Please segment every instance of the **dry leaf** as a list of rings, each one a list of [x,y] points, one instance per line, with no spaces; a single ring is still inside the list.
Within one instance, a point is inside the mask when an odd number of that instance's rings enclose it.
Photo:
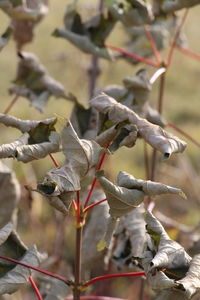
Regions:
[[[180,139],[169,133],[168,133],[160,127],[151,123],[144,119],[140,117],[126,106],[116,102],[114,99],[103,93],[96,97],[91,100],[91,106],[96,108],[99,111],[104,114],[108,114],[110,120],[117,123],[125,121],[136,125],[139,133],[142,138],[153,147],[155,148],[164,154],[165,158],[167,158],[173,153],[179,152],[183,152],[186,146],[186,143],[180,140]]]
[[[15,215],[17,210],[17,206],[19,202],[20,198],[21,191],[20,189],[20,185],[16,177],[14,172],[10,170],[7,166],[0,162],[0,204],[1,208],[0,213],[0,228],[2,227],[10,221],[14,221],[13,218],[15,219]]]
[[[81,17],[77,12],[74,4],[68,6],[64,19],[65,25],[65,29],[57,29],[52,33],[56,37],[61,37],[66,39],[85,53],[89,53],[101,57],[108,59],[113,59],[111,54],[104,44],[107,37],[112,30],[115,24],[116,20],[110,16],[106,17],[102,14],[97,15],[88,21],[84,23],[82,22]]]
[[[146,195],[153,196],[164,194],[176,194],[186,198],[184,194],[181,189],[172,187],[158,182],[154,182],[149,180],[143,180],[134,178],[133,176],[125,172],[120,171],[118,175],[117,181],[120,186],[130,189],[135,189],[142,190]]]
[[[27,98],[35,108],[42,112],[50,96],[53,95],[57,98],[63,98],[69,100],[74,101],[74,97],[73,99],[65,93],[64,87],[56,80],[49,76],[44,66],[40,62],[38,58],[34,54],[26,52],[20,52],[19,55],[20,60],[18,64],[17,76],[14,81],[15,87],[10,88],[10,92]]]
[[[178,0],[174,1],[168,0],[166,0],[161,3],[161,8],[164,13],[173,13],[175,11],[185,8],[189,8],[194,6],[200,4],[200,1],[198,0]]]
[[[147,211],[145,219],[147,224],[147,231],[151,237],[154,244],[155,249],[156,253],[149,265],[149,270],[156,269],[154,268],[160,269],[164,268],[173,270],[176,277],[176,270],[180,270],[182,269],[186,271],[189,267],[190,262],[191,258],[186,252],[183,247],[176,242],[170,239],[168,235],[163,227],[160,223],[153,215],[151,212]]]

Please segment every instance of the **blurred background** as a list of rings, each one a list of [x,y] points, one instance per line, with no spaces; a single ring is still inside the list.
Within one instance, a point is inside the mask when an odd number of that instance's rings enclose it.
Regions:
[[[62,0],[57,1],[49,0],[49,13],[35,29],[35,37],[33,42],[25,46],[24,50],[35,53],[47,69],[50,75],[64,85],[66,92],[70,92],[77,96],[78,100],[86,106],[88,105],[89,96],[88,71],[91,65],[91,55],[85,54],[65,40],[53,37],[52,32],[57,28],[63,28],[63,18],[66,7],[70,2]],[[49,157],[41,160],[26,164],[8,159],[3,161],[15,171],[22,187],[22,195],[18,215],[18,230],[27,245],[35,243],[41,251],[46,251],[51,255],[58,250],[56,245],[58,228],[64,226],[57,214],[42,197],[35,193],[29,194],[23,186],[27,184],[34,185],[37,181],[42,179],[47,171],[54,167]],[[189,200],[179,198],[159,197],[156,204],[159,211],[172,218],[193,228],[199,226],[200,188],[200,156],[198,147],[171,129],[167,129],[188,143],[184,154],[173,155],[168,161],[159,163],[155,180],[182,188]],[[171,67],[168,73],[164,98],[163,116],[165,120],[173,123],[200,142],[200,62],[175,50]],[[142,140],[139,140],[134,148],[128,149],[121,149],[105,162],[104,168],[110,171],[110,176],[114,179],[120,170],[126,171],[132,174],[137,178],[145,179],[145,171]],[[153,67],[146,66],[141,63],[136,65],[131,64],[123,60],[117,60],[112,62],[99,58],[100,73],[96,87],[98,89],[111,84],[121,84],[125,76],[134,76],[136,72],[142,68],[146,68],[150,78],[155,71]],[[21,97],[12,109],[9,114],[24,119],[43,119],[52,117],[56,114],[66,118],[70,116],[73,105],[64,99],[51,98],[42,114],[29,105],[27,100]],[[7,92],[16,76],[17,58],[15,44],[12,39],[0,54],[0,67],[1,71],[0,82],[0,110],[2,113],[13,97]],[[199,25],[200,5],[190,9],[184,28],[189,49],[200,54],[200,36]],[[65,225],[62,257],[73,260],[73,245],[74,233],[72,228],[66,221]],[[124,43],[129,39],[121,23],[117,25],[107,41],[108,44],[124,48]],[[17,130],[0,125],[0,144],[8,143],[18,138],[20,134]],[[97,1],[80,0],[79,7],[85,20],[93,14],[97,5]],[[127,297],[132,292],[130,284],[127,290],[127,281],[120,280],[120,288],[116,290],[117,280],[113,283],[115,291],[115,296]],[[0,10],[0,33],[4,32],[10,21],[4,13]],[[153,86],[150,101],[153,107],[157,106],[158,90],[158,81]],[[172,229],[168,231],[173,238],[181,239],[179,229]],[[26,298],[22,297],[23,291],[5,299],[31,299],[31,295]],[[60,164],[64,162],[64,156],[60,154],[54,154]],[[170,49],[166,49],[160,53],[164,60]],[[189,248],[191,245],[184,241]],[[182,15],[182,10],[177,14]],[[152,149],[148,148],[149,154]]]

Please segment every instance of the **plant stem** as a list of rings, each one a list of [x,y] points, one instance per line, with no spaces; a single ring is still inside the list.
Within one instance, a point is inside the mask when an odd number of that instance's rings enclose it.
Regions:
[[[57,169],[59,166],[59,165],[54,157],[50,152],[49,155],[55,166]]]
[[[142,272],[125,273],[112,274],[100,276],[98,277],[96,277],[86,282],[85,282],[83,286],[86,287],[87,287],[92,284],[96,282],[101,280],[113,278],[120,277],[133,277],[144,276],[145,274],[146,273],[142,271]]]
[[[166,72],[166,68],[163,67],[157,70],[156,71],[152,76],[149,81],[150,81],[150,84],[153,84],[162,74]]]
[[[151,61],[151,60],[144,58],[136,54],[132,53],[128,51],[112,45],[106,45],[106,47],[116,51],[130,57],[142,62],[151,66],[158,68],[160,65],[160,63]]]
[[[158,111],[161,115],[162,114],[164,98],[164,94],[166,81],[166,71],[164,74],[163,72],[160,78],[159,92],[158,99]],[[155,180],[156,167],[157,157],[157,150],[155,149],[153,149],[152,157],[151,172],[150,178],[152,181]]]
[[[176,131],[178,132],[189,140],[198,147],[200,148],[200,143],[197,141],[187,133],[181,129],[177,127],[177,126],[170,122],[169,123],[168,121],[167,126],[172,128]]]
[[[16,94],[7,107],[4,111],[3,114],[7,114],[11,109],[17,101],[19,99],[19,95]]]
[[[106,197],[105,199],[100,200],[86,207],[83,211],[85,213],[89,210],[103,202],[107,201]]]
[[[75,276],[74,287],[74,291],[73,289],[74,296],[74,300],[80,300],[80,296],[81,290],[80,291],[81,275],[81,258],[82,240],[82,232],[83,228],[84,227],[80,226],[76,228],[76,245],[75,262],[75,271],[74,278]]]
[[[147,148],[147,144],[144,140],[144,157],[145,167],[146,179],[147,181],[150,177],[150,171],[149,160]]]
[[[14,259],[3,256],[0,256],[0,260],[1,259],[12,262],[19,265],[23,266],[36,271],[42,273],[46,275],[57,279],[64,282],[65,284],[70,285],[71,285],[71,281],[70,281],[66,278],[62,276],[55,274],[45,270],[35,267],[25,263],[23,263]]]
[[[200,55],[196,53],[195,53],[192,51],[183,47],[177,47],[178,51],[179,49],[180,51],[188,56],[193,58],[199,61],[200,61]]]
[[[32,277],[30,275],[29,280],[37,296],[38,300],[43,300],[43,299],[37,286]]]
[[[153,37],[151,33],[146,25],[144,25],[144,30],[147,37],[149,41],[155,57],[158,63],[160,64],[162,60],[162,59],[159,52]]]
[[[180,34],[180,32],[183,26],[185,21],[188,14],[189,9],[186,9],[181,21],[180,25],[178,27],[174,36],[174,38],[168,55],[167,60],[167,68],[168,70],[171,65],[172,58],[174,51],[174,50],[176,46],[177,40]]]
[[[77,213],[76,211],[77,219],[77,226],[80,226],[80,209],[81,211],[80,202],[80,192],[78,191],[76,192],[77,198],[77,203],[76,201],[77,207]]]
[[[97,180],[96,177],[93,179],[92,185],[91,183],[91,187],[87,196],[84,206],[84,208],[86,208],[90,199],[95,186]],[[106,154],[108,153],[104,152],[101,158],[98,166],[96,170],[100,170],[104,161],[106,157]]]

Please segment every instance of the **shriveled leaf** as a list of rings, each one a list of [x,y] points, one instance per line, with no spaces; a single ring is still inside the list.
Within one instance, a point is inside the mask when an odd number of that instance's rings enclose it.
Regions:
[[[127,26],[135,26],[144,25],[145,23],[149,23],[152,19],[152,14],[150,4],[145,2],[147,1],[139,0],[134,1],[126,0],[123,1],[117,0],[113,1],[107,1],[107,6],[110,12],[114,17],[118,19]]]
[[[173,13],[175,11],[185,8],[194,7],[192,6],[199,5],[200,3],[200,1],[198,0],[179,0],[173,1],[169,0],[165,0],[161,5],[161,9],[166,13]]]
[[[0,36],[0,51],[4,48],[10,39],[12,35],[13,30],[12,29],[11,27],[8,27],[4,33]]]
[[[185,277],[178,281],[177,282],[179,286],[177,287],[184,291],[188,298],[188,299],[192,299],[191,298],[195,293],[200,291],[200,255],[195,255],[197,256],[194,256],[190,263],[189,269]]]
[[[151,262],[149,266],[149,271],[156,268],[160,269],[164,268],[169,269],[173,272],[174,269],[174,274],[176,278],[176,271],[183,269],[184,273],[189,267],[190,262],[191,258],[180,244],[170,239],[168,235],[163,227],[160,223],[153,215],[151,212],[147,211],[145,219],[147,224],[147,231],[151,237],[154,244],[156,253]]]
[[[173,153],[179,152],[183,152],[186,146],[186,143],[180,140],[180,139],[169,133],[168,133],[160,127],[151,123],[144,119],[139,117],[137,114],[124,105],[118,103],[112,98],[103,93],[96,97],[91,100],[91,106],[96,108],[99,111],[104,114],[108,114],[109,119],[114,122],[118,123],[120,122],[127,121],[136,125],[139,133],[142,138],[153,147],[155,148],[164,154],[165,158],[167,158]]]
[[[146,195],[153,196],[164,194],[176,194],[181,196],[185,198],[186,197],[182,191],[181,189],[172,187],[158,182],[154,182],[149,180],[143,180],[134,178],[133,176],[125,172],[120,171],[118,175],[117,181],[120,186],[130,189],[135,189],[142,190]]]
[[[19,139],[15,141],[8,144],[4,144],[0,146],[0,158],[11,158],[9,157],[15,158],[16,154],[16,151],[17,147],[19,148],[24,145],[28,143],[29,135],[28,133],[24,133]]]
[[[147,281],[150,287],[154,290],[163,290],[175,287],[179,285],[172,279],[171,279],[165,275],[162,271],[159,271],[155,273],[157,274],[153,274],[153,275],[149,272],[147,275]]]
[[[143,217],[141,213],[145,211],[143,207],[140,207],[135,209],[130,213],[120,218],[120,222],[118,227],[115,233],[116,241],[116,247],[112,255],[112,259],[117,266],[121,268],[125,265],[132,266],[132,257],[136,257],[140,256],[143,252],[145,247],[146,239],[146,231],[145,226],[146,224]]]
[[[179,300],[189,300],[189,298],[181,291],[179,291],[171,289],[167,289],[162,291],[156,296],[155,300],[176,300],[174,299]],[[194,300],[198,300],[199,299],[195,299],[191,298]]]
[[[21,50],[24,45],[24,44],[28,43],[32,41],[34,37],[34,29],[37,24],[41,21],[48,12],[48,0],[26,0],[26,2],[27,8],[33,10],[40,9],[40,13],[37,18],[33,20],[15,19],[12,21],[12,25],[14,29],[14,39],[16,42],[18,51],[19,50]],[[41,8],[42,5],[42,10]]]
[[[97,251],[101,251],[105,249],[105,248],[109,248],[113,235],[113,234],[116,230],[119,222],[119,218],[110,216],[110,217],[107,218],[107,221],[106,230],[103,236],[99,242],[98,241],[97,247]]]
[[[21,52],[19,55],[19,59],[17,75],[16,79],[14,81],[15,87],[10,88],[10,92],[27,98],[35,108],[42,112],[51,94],[57,98],[64,98],[73,101],[75,100],[69,97],[65,92],[64,87],[60,83],[49,76],[44,66],[40,62],[38,58],[34,54],[26,52]]]
[[[101,172],[97,172],[97,176],[98,180],[104,191],[106,195],[107,199],[110,209],[109,214],[110,212],[111,217],[116,218],[123,217],[121,216],[125,215],[130,212],[141,204],[144,198],[145,193],[136,189],[134,190],[130,190],[126,188],[118,186],[114,184],[105,177],[104,176],[102,172],[100,171]]]
[[[8,272],[0,278],[0,294],[11,294],[15,292],[19,289],[26,283],[28,282],[28,279],[31,275],[31,270],[25,267],[18,265],[14,265],[14,267]],[[36,267],[39,265],[40,261],[36,247],[37,246],[33,246],[28,249],[27,250],[21,258],[19,258],[19,261],[23,263],[27,263],[31,265]]]
[[[22,133],[29,132],[31,135],[31,132],[35,132],[36,128],[38,132],[39,135],[41,131],[42,131],[46,133],[52,130],[52,131],[55,130],[54,127],[55,124],[57,119],[55,117],[53,118],[42,120],[36,121],[38,120],[24,120],[5,114],[0,114],[0,123],[4,124],[6,126],[10,126],[19,129]],[[40,138],[40,141],[36,140],[37,143],[41,142],[41,140]],[[47,135],[44,137],[47,138]],[[43,142],[44,140],[44,139],[42,140]]]
[[[35,8],[27,7],[27,2],[29,1],[17,0],[19,1],[5,0],[1,0],[0,3],[0,8],[13,19],[20,20],[28,20],[32,21],[33,20],[35,21],[42,17],[43,15],[47,13],[47,6],[43,3],[45,2],[38,1],[38,5],[37,8]]]
[[[0,163],[0,204],[1,208],[0,213],[0,228],[2,227],[10,221],[14,219],[17,210],[17,206],[20,199],[20,187],[19,183],[16,178],[15,173],[12,171],[5,165],[1,162]]]
[[[102,153],[102,149],[95,141],[91,141],[83,139],[79,139],[78,135],[77,134],[73,128],[70,122],[67,122],[67,123],[63,130],[62,135],[62,140],[63,152],[66,158],[66,162],[64,163],[69,164],[73,168],[74,172],[78,174],[80,178],[83,178],[88,172],[91,168],[96,166],[97,165],[99,161],[100,155]]]
[[[48,278],[48,280],[46,286],[45,295],[44,300],[62,300],[66,298],[71,292],[71,291],[67,285],[63,282],[59,280],[57,280],[53,278]]]
[[[119,129],[119,134],[114,138],[112,144],[107,148],[112,152],[113,152],[119,149],[120,147],[124,146],[129,147],[129,148],[134,146],[136,142],[137,138],[137,130],[136,126],[128,125],[127,125]]]
[[[56,37],[61,37],[66,39],[84,52],[99,56],[108,59],[113,59],[109,51],[104,44],[107,37],[112,30],[114,26],[116,21],[110,16],[106,17],[102,14],[97,15],[88,21],[84,23],[82,22],[81,17],[76,11],[76,7],[70,5],[67,9],[64,19],[65,23],[65,29],[57,29],[52,33]]]

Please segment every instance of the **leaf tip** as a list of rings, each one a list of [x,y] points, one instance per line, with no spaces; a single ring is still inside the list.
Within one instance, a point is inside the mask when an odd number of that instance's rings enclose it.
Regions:
[[[103,251],[106,247],[106,241],[104,240],[100,240],[97,245],[97,250],[98,252]]]

